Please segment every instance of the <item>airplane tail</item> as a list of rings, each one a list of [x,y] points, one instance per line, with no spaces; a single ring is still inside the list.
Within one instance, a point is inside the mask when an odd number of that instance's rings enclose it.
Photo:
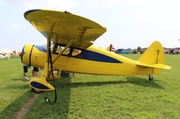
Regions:
[[[138,60],[136,64],[137,65],[139,66],[152,68],[154,69],[152,73],[152,74],[156,74],[162,71],[162,69],[170,69],[171,67],[167,65],[163,64],[165,63],[164,56],[164,50],[160,42],[156,41],[152,43],[149,47]]]

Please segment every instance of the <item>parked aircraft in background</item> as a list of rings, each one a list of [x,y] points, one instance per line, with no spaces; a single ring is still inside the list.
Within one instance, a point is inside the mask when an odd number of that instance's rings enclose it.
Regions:
[[[164,69],[170,69],[170,66],[165,65],[164,56],[164,51],[161,44],[157,41],[153,42],[143,55],[137,60],[133,60],[112,52],[93,46],[92,45],[94,41],[104,33],[106,32],[106,28],[95,22],[86,18],[66,12],[55,11],[47,10],[42,10],[39,9],[35,10],[30,10],[24,13],[25,19],[29,21],[47,40],[47,46],[39,46],[31,44],[28,44],[23,47],[21,57],[22,63],[38,67],[43,68],[42,74],[40,78],[32,78],[29,82],[30,87],[35,91],[56,91],[54,86],[47,82],[50,80],[60,79],[59,78],[61,71],[90,74],[105,75],[120,75],[118,76],[127,75],[141,75],[145,74],[149,75],[149,80],[153,80],[152,74],[156,74],[160,73]],[[58,75],[53,72],[55,71],[59,71]]]
[[[15,51],[17,50],[12,51],[9,49],[0,49],[0,59],[8,59],[16,57],[20,57],[20,53],[22,52]]]
[[[130,54],[131,50],[129,49],[117,49],[115,52],[115,53],[120,54]]]
[[[12,51],[9,49],[0,49],[0,59],[10,59],[11,57]]]

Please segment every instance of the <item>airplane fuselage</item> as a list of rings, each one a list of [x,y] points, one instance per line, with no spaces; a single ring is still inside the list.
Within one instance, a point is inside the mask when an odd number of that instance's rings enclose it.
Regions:
[[[145,67],[137,66],[135,61],[117,54],[94,46],[90,46],[89,48],[85,49],[79,49],[70,47],[67,52],[64,52],[53,64],[53,68],[56,70],[61,70],[69,72],[73,72],[89,74],[108,75],[131,75],[150,74],[157,73],[161,71],[161,69],[157,69]],[[37,67],[44,68],[45,64],[47,61],[47,51],[43,46],[39,46],[28,44],[30,45],[25,45],[22,51],[23,54],[21,58],[22,59],[22,63]],[[58,47],[62,47],[64,46],[58,44],[54,44],[51,49],[52,53],[52,61],[57,57],[59,53],[57,52],[58,48]],[[78,53],[74,54],[73,55],[74,50],[79,51]]]

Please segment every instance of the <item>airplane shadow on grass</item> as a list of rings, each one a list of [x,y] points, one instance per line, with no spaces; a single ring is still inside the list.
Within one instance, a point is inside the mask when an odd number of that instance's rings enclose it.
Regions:
[[[57,101],[54,103],[53,104],[55,97],[55,92],[54,91],[50,92],[44,92],[40,94],[40,95],[32,106],[29,111],[31,112],[27,113],[26,118],[57,118],[68,119],[69,109],[69,105],[71,93],[71,87],[69,85],[71,82],[71,78],[61,78],[61,79],[55,82],[57,94]],[[48,102],[45,101],[45,97],[47,97],[52,103],[52,104]],[[53,86],[53,82],[52,81],[48,82],[51,83]]]
[[[160,89],[164,89],[162,86],[157,83],[157,80],[151,81],[150,81],[147,79],[136,77],[127,77],[127,83],[129,83],[140,86],[153,88]]]
[[[148,80],[143,78],[135,77],[131,76],[133,77],[126,77],[127,81],[123,81],[121,80],[117,81],[109,80],[111,81],[107,81],[101,82],[103,81],[99,82],[101,81],[97,82],[79,82],[71,83],[69,84],[71,88],[74,87],[80,87],[95,86],[107,85],[112,84],[119,84],[132,83],[130,84],[146,87],[161,89],[164,89],[162,86],[155,82],[158,80],[150,81]]]
[[[27,101],[29,96],[31,95],[32,96],[31,92],[29,91],[26,92],[14,101],[11,103],[5,108],[4,109],[4,110],[0,112],[0,118],[15,118],[16,112],[18,112],[21,108],[21,102],[26,102]],[[10,88],[8,89],[6,90],[13,90]],[[15,88],[14,91],[16,90]]]
[[[126,77],[127,81],[123,81],[119,80],[120,81],[116,81],[110,80],[112,81],[96,82],[71,82],[71,78],[61,78],[61,80],[57,81],[56,80],[57,99],[56,103],[52,105],[45,106],[46,102],[45,103],[44,97],[48,96],[52,102],[54,99],[54,92],[46,92],[39,94],[39,96],[34,103],[29,109],[26,115],[25,114],[25,118],[59,118],[68,119],[68,114],[74,112],[70,112],[69,107],[69,103],[71,100],[71,88],[80,87],[85,87],[90,86],[88,87],[98,86],[118,84],[122,84],[129,83],[135,85],[146,87],[161,89],[163,89],[163,87],[158,84],[156,80],[154,81],[148,81],[147,79],[136,77]],[[15,114],[11,112],[17,112],[16,108],[14,108],[15,104],[16,104],[19,102],[32,92],[28,91],[9,105],[1,112],[0,111],[0,115],[11,115],[12,118],[13,116],[12,114],[16,115]]]
[[[71,78],[62,78],[58,81],[56,81],[57,94],[58,98],[56,103],[55,104],[48,107],[43,107],[42,109],[42,101],[43,97],[45,97],[45,93],[38,98],[38,100],[42,100],[39,104],[33,104],[40,106],[38,107],[36,106],[37,109],[41,109],[41,112],[38,112],[40,116],[37,118],[47,118],[47,115],[49,116],[48,118],[59,118],[68,119],[68,114],[71,113],[77,113],[70,110],[69,111],[70,101],[73,101],[73,99],[71,99],[71,90],[72,88],[85,87],[102,86],[107,85],[120,84],[124,84],[129,83],[135,85],[146,87],[161,89],[163,89],[163,87],[158,84],[157,81],[148,81],[147,79],[136,77],[126,77],[127,79],[127,81],[121,81],[123,80],[116,81],[110,80],[112,81],[106,81],[88,82],[71,82]],[[55,92],[50,92],[51,94],[48,93],[49,98],[53,99],[54,93]],[[33,113],[36,114],[36,112]],[[75,105],[74,103],[73,105]],[[45,114],[46,116],[44,116]]]
[[[54,91],[45,93],[47,92],[40,93],[38,97],[32,105],[31,107],[27,107],[29,108],[24,118],[59,118],[68,119],[69,108],[70,96],[70,89],[71,87],[67,85],[71,83],[71,79],[69,78],[67,78],[63,80],[56,81],[57,89],[57,101],[56,103],[51,105],[49,102],[47,107],[44,97],[45,99],[46,95],[53,103],[54,99]],[[4,109],[0,113],[0,118],[4,118],[3,116],[7,115],[7,118],[15,118],[16,114],[16,113],[24,106],[19,103],[22,102],[26,102],[34,96],[31,95],[34,95],[32,91],[30,90],[29,90],[14,101],[10,104]],[[21,88],[23,89],[28,86],[26,84],[25,87],[24,86],[20,86],[19,88]],[[7,87],[7,90],[12,90],[12,88],[11,87]],[[18,87],[15,87],[13,91],[15,92],[18,88]],[[20,117],[18,118],[22,118],[24,117]],[[21,105],[22,107],[19,106]],[[30,95],[32,96],[29,96]],[[18,104],[20,105],[17,105]]]

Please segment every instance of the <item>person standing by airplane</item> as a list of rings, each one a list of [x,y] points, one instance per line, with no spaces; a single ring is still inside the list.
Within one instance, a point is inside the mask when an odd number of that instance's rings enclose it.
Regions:
[[[111,52],[115,52],[115,49],[111,43],[106,49],[107,50]]]
[[[29,80],[29,78],[27,76],[28,69],[31,67],[25,64],[23,64],[23,75],[25,80]],[[38,77],[38,73],[39,71],[38,67],[32,67],[32,75],[35,79],[36,78]]]
[[[73,77],[76,78],[76,73],[72,73]]]
[[[29,77],[28,79],[27,74],[29,66],[25,64],[23,64],[23,75],[25,80],[29,80]],[[22,54],[22,52],[20,52],[19,55],[20,57]]]
[[[29,80],[27,76],[27,74],[29,66],[25,64],[23,64],[23,75],[25,80]]]
[[[32,72],[33,77],[36,78],[38,77],[38,73],[39,71],[38,67],[33,67]]]
[[[29,80],[29,78],[27,76],[28,69],[31,67],[25,64],[23,64],[23,75],[25,80]],[[32,75],[35,79],[36,78],[38,77],[38,73],[39,71],[38,67],[32,67]],[[21,54],[23,53],[19,53],[19,56],[23,55]]]
[[[115,52],[115,50],[112,44],[110,44],[110,50],[111,52]]]

